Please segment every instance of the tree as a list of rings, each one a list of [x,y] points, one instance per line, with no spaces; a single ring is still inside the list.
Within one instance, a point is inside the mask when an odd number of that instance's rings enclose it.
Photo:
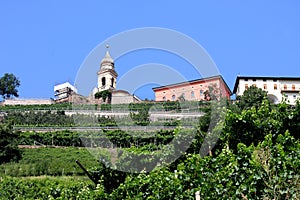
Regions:
[[[12,96],[19,97],[17,88],[20,86],[20,82],[18,78],[16,78],[13,74],[9,73],[5,73],[3,77],[1,78],[0,79],[0,94],[4,99],[9,98]]]
[[[135,124],[143,126],[147,126],[150,122],[149,116],[150,118],[149,112],[149,108],[144,107],[146,108],[142,109],[141,109],[136,113],[130,112],[130,116],[131,118],[135,123]]]
[[[16,161],[20,159],[21,158],[21,154],[19,148],[18,149],[18,144],[19,132],[14,131],[12,128],[11,124],[0,124],[0,164],[11,161],[12,160]]]
[[[207,101],[216,100],[220,100],[221,96],[220,90],[219,89],[216,84],[210,84],[208,87],[208,91],[207,89],[204,93],[204,99]]]
[[[260,107],[263,101],[264,100],[268,99],[267,96],[267,92],[261,89],[254,86],[250,86],[243,94],[242,96],[238,96],[237,99],[237,105],[241,110],[250,108],[253,106],[256,108]]]

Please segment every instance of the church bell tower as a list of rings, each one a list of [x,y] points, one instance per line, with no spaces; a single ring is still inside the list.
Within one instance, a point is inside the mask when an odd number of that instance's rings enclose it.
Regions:
[[[116,88],[116,80],[118,75],[114,67],[114,61],[111,57],[109,53],[109,47],[108,45],[106,46],[107,50],[106,53],[104,57],[101,61],[100,65],[100,69],[97,73],[98,77],[98,92],[100,92],[106,90],[115,90]]]

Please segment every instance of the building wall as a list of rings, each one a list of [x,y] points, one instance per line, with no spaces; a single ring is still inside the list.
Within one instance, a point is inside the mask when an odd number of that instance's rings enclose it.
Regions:
[[[3,105],[35,105],[48,104],[46,105],[53,104],[54,102],[54,101],[50,99],[49,100],[47,99],[6,99],[3,103]]]
[[[133,95],[130,94],[126,91],[121,90],[117,90],[112,92],[112,97],[111,104],[126,104],[138,102],[141,101],[138,98]]]
[[[209,86],[213,86],[222,97],[225,97],[230,98],[231,92],[227,89],[226,85],[220,77],[215,77],[217,78],[209,79],[201,79],[196,81],[188,82],[181,84],[176,84],[160,88],[154,89],[155,95],[155,100],[158,101],[174,101],[178,100],[183,94],[185,100],[192,101],[197,101],[204,100],[205,96],[204,94],[209,88]]]
[[[277,77],[265,79],[267,78],[246,78],[242,77],[244,78],[239,79],[238,88],[237,86],[236,95],[238,96],[243,95],[244,91],[248,88],[253,85],[264,90],[268,92],[268,97],[272,98],[276,97],[277,101],[273,102],[276,103],[281,102],[283,98],[287,98],[288,101],[289,99],[290,104],[295,104],[296,99],[299,97],[300,87],[300,79],[298,80],[287,80],[277,79],[275,78]]]
[[[116,77],[113,77],[109,71],[102,73],[99,75],[98,76],[98,91],[109,90],[107,89],[115,88],[116,86]],[[104,82],[106,82],[104,86],[102,86],[102,78],[105,77],[106,81]],[[111,80],[111,79],[113,78],[114,79],[113,86]]]

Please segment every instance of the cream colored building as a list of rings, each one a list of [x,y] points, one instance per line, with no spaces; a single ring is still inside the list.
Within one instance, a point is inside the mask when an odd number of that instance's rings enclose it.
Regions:
[[[288,103],[294,105],[299,97],[300,87],[300,77],[271,77],[241,76],[237,76],[234,88],[233,93],[237,96],[243,95],[244,91],[250,87],[251,86],[255,86],[264,90],[268,92],[268,98],[269,98],[271,102],[276,104],[280,102],[284,99],[286,99]]]
[[[98,92],[100,92],[106,90],[112,90],[116,89],[116,82],[118,74],[117,73],[115,70],[114,65],[114,61],[111,57],[109,53],[108,48],[105,55],[105,56],[101,61],[100,65],[100,69],[97,73],[98,77]]]

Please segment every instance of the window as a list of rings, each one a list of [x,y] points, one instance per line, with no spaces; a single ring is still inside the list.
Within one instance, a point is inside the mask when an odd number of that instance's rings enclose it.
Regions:
[[[200,90],[200,96],[204,95],[203,94],[203,90]]]
[[[106,78],[104,77],[102,77],[101,81],[102,79],[102,86],[105,86],[106,84]]]
[[[172,95],[172,100],[175,101],[176,99],[176,95]]]
[[[166,97],[164,95],[163,100],[164,101],[166,101]]]
[[[274,84],[274,90],[277,90],[277,84]]]
[[[193,90],[191,93],[191,98],[195,98],[195,95]]]
[[[292,86],[292,90],[295,90],[296,89],[294,83]]]
[[[287,90],[287,86],[288,85],[284,84],[284,90]]]
[[[114,87],[114,78],[111,78],[111,87]]]
[[[264,84],[263,87],[266,91],[267,88],[267,84]]]
[[[248,84],[245,84],[245,89],[246,91],[249,87]]]
[[[293,95],[293,98],[296,99],[298,97],[295,95]]]

